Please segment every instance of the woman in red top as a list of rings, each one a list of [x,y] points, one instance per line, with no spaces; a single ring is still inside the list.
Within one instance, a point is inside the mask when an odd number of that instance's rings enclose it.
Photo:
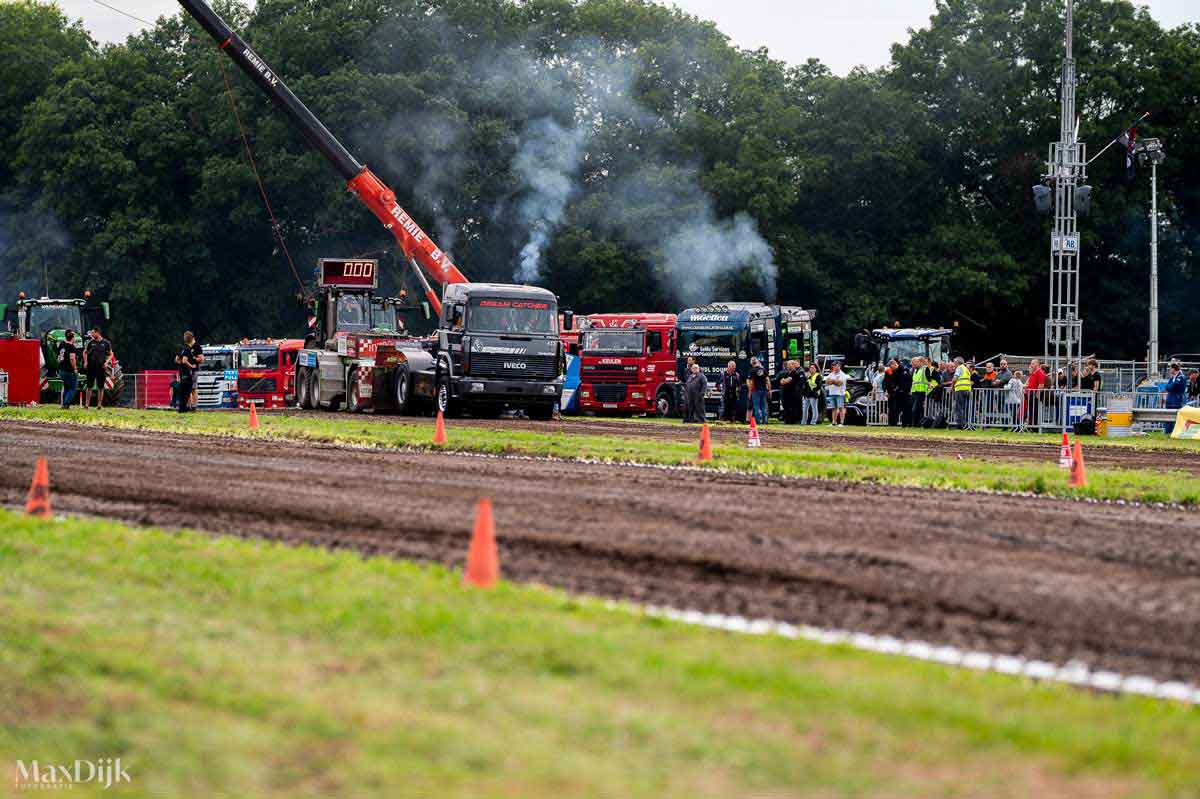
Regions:
[[[1040,361],[1035,358],[1030,361],[1030,373],[1025,388],[1026,393],[1025,410],[1027,424],[1032,427],[1037,425],[1038,409],[1041,403],[1041,394],[1036,392],[1047,387],[1047,374],[1042,368]]]

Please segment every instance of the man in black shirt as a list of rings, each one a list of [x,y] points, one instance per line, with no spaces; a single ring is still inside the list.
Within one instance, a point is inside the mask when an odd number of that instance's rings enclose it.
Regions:
[[[795,424],[801,421],[802,405],[802,397],[801,390],[805,377],[798,361],[790,360],[785,363],[785,370],[780,380],[783,421],[787,424]]]
[[[66,410],[72,405],[77,394],[77,389],[79,348],[75,345],[75,334],[73,330],[66,330],[63,342],[59,344],[57,353],[59,368],[59,375],[63,388],[61,407]]]
[[[98,328],[93,327],[89,333],[89,337],[84,346],[85,384],[84,407],[90,407],[93,389],[96,393],[96,409],[102,408],[107,376],[106,366],[112,353],[111,343],[103,338]]]
[[[184,345],[174,360],[178,365],[178,411],[182,413],[192,410],[195,374],[200,361],[203,357],[202,350],[196,341],[191,331],[186,331],[183,337]]]
[[[751,362],[748,382],[753,416],[758,426],[767,424],[769,409],[769,379],[766,371],[756,357],[752,357]]]
[[[720,375],[720,388],[722,393],[721,420],[732,423],[744,419],[744,411],[739,415],[739,393],[744,381],[737,368],[736,362],[730,359],[726,368]]]

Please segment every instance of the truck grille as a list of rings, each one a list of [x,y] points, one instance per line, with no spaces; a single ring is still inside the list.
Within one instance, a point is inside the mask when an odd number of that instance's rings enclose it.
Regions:
[[[596,401],[609,403],[625,401],[627,394],[627,385],[624,384],[601,383],[592,385]]]
[[[201,407],[220,407],[222,399],[221,381],[203,381],[196,384],[197,400],[197,405]]]
[[[629,366],[585,367],[582,377],[585,382],[602,383],[626,383],[636,380],[637,370],[637,365],[627,365]]]
[[[472,353],[470,357],[469,370],[469,377],[510,379],[519,380],[525,379],[550,381],[558,377],[558,359],[556,355],[533,356],[518,356]]]
[[[274,392],[276,389],[276,379],[273,377],[264,377],[260,378],[238,378],[238,391],[241,393],[263,393]]]

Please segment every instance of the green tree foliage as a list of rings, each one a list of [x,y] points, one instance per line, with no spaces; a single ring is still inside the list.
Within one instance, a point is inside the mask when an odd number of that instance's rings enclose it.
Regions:
[[[226,0],[216,6],[340,139],[397,191],[398,199],[475,280],[510,280],[540,230],[539,279],[579,311],[676,310],[699,289],[715,300],[763,298],[763,255],[777,267],[777,300],[817,308],[825,348],[841,349],[857,328],[888,323],[962,324],[962,348],[975,352],[1040,350],[1049,224],[1031,209],[1030,186],[1040,180],[1047,143],[1055,137],[1063,3],[1052,0],[941,0],[929,24],[895,46],[889,67],[837,77],[816,61],[788,66],[760,51],[738,51],[713,25],[644,0],[260,0],[253,8]],[[319,256],[381,253],[392,289],[406,280],[389,235],[346,191],[335,173],[187,16],[166,18],[120,45],[99,48],[53,6],[24,1],[0,5],[5,63],[23,65],[1,75],[0,141],[8,157],[0,160],[0,291],[40,290],[42,261],[54,295],[91,289],[113,302],[118,352],[135,369],[163,366],[181,329],[192,328],[205,340],[299,333],[298,283],[276,243],[226,95],[226,81],[301,279]],[[1076,16],[1083,135],[1095,151],[1145,109],[1154,114],[1140,132],[1164,138],[1170,157],[1161,173],[1164,350],[1195,349],[1196,255],[1200,214],[1200,28],[1166,31],[1128,2],[1081,1]],[[1084,222],[1085,346],[1109,356],[1142,356],[1147,271],[1147,180],[1124,181],[1122,158],[1114,150],[1092,165],[1096,212]]]

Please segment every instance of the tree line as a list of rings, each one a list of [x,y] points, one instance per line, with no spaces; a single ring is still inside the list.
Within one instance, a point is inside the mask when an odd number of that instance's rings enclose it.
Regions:
[[[1039,353],[1046,309],[1049,221],[1034,211],[1030,188],[1041,180],[1049,141],[1056,139],[1064,6],[1060,0],[940,0],[929,23],[892,47],[890,64],[840,77],[814,59],[796,66],[735,46],[712,24],[645,0],[260,0],[253,9],[227,0],[214,5],[348,147],[396,190],[399,202],[448,250],[471,279],[504,281],[530,274],[578,312],[677,310],[695,299],[768,299],[817,309],[824,351],[844,351],[856,329],[892,323],[958,326],[960,351]],[[113,304],[116,351],[131,369],[162,367],[184,328],[209,341],[300,333],[299,285],[273,235],[230,106],[230,93],[299,275],[309,279],[316,257],[379,254],[394,289],[406,280],[390,239],[329,168],[185,14],[166,17],[120,44],[100,46],[54,5],[22,0],[2,4],[0,170],[0,292],[77,296],[86,288]],[[1127,1],[1080,0],[1075,10],[1081,133],[1094,153],[1144,110],[1152,112],[1138,134],[1162,139],[1169,158],[1159,171],[1162,351],[1195,350],[1200,186],[1200,26],[1165,29]],[[1107,357],[1144,358],[1148,285],[1148,174],[1129,179],[1116,147],[1092,165],[1093,213],[1082,221],[1084,349]]]

